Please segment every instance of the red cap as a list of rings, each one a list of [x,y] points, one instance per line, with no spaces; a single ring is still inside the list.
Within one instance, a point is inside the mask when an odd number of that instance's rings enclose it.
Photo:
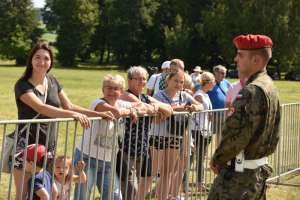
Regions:
[[[263,35],[253,35],[250,34],[246,35],[240,35],[234,38],[233,41],[233,42],[237,49],[246,50],[251,50],[265,48],[272,48],[273,43],[270,37]]]
[[[40,144],[36,145],[37,144],[32,144],[28,146],[27,146],[26,150],[27,152],[27,156],[26,160],[29,161],[34,161],[35,151],[36,148],[37,158],[37,162],[41,161],[46,154],[46,150],[45,146]],[[25,157],[25,153],[24,151],[24,155]]]

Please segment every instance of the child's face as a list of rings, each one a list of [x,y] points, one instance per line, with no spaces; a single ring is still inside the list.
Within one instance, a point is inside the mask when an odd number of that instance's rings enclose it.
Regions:
[[[69,163],[65,163],[65,166],[64,164],[64,160],[59,160],[57,161],[56,161],[55,165],[55,169],[54,173],[56,178],[58,179],[62,179],[61,180],[68,175],[70,168],[68,164]]]
[[[104,98],[111,100],[115,100],[119,98],[122,92],[122,88],[121,90],[120,85],[113,81],[112,81],[105,83],[105,85],[103,87],[103,92]]]

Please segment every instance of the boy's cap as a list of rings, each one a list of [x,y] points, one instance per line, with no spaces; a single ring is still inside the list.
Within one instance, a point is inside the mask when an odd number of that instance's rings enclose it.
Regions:
[[[237,49],[246,50],[252,50],[264,48],[272,48],[273,43],[270,37],[269,37],[265,35],[255,35],[249,34],[247,35],[240,35],[234,38],[233,41],[233,42]]]
[[[41,161],[46,154],[47,150],[46,152],[46,147],[43,145],[39,144],[35,145],[37,144],[32,144],[28,146],[27,145],[26,152],[27,150],[27,155],[26,160],[29,161],[34,161],[35,151],[36,149],[37,156],[37,160],[36,160],[37,162]],[[25,157],[25,153],[24,151],[24,155]]]
[[[168,61],[166,61],[162,63],[161,68],[162,69],[169,69],[170,67],[170,63],[172,62]]]

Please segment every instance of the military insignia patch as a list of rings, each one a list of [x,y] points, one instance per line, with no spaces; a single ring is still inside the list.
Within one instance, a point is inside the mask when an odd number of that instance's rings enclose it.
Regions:
[[[236,100],[240,100],[243,96],[242,94],[239,94],[236,96]]]

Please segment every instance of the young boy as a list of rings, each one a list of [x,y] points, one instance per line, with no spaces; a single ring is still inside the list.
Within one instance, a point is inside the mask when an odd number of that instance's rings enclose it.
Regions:
[[[44,156],[45,156],[47,152],[45,146],[38,144],[31,144],[25,149],[24,154],[24,158],[27,151],[26,160],[26,166],[25,171],[33,175],[29,178],[27,185],[28,184],[27,196],[26,199],[28,200],[32,199],[33,200],[56,200],[58,195],[57,188],[49,172],[47,171],[43,168]],[[36,155],[36,163],[34,163],[35,157],[35,153]]]

